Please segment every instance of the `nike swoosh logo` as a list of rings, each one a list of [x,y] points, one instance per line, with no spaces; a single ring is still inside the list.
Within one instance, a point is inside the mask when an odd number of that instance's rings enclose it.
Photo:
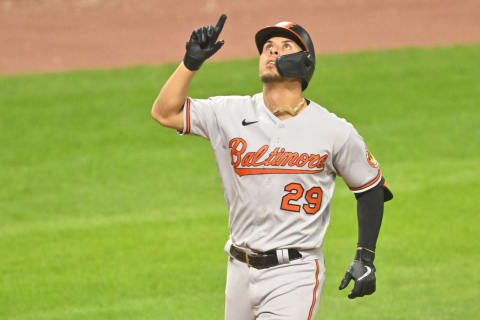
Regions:
[[[368,276],[371,272],[371,268],[367,266],[365,266],[367,270],[368,271],[356,280],[359,281]]]
[[[257,121],[247,122],[245,118],[244,120],[243,118],[242,125],[245,126],[259,122]]]

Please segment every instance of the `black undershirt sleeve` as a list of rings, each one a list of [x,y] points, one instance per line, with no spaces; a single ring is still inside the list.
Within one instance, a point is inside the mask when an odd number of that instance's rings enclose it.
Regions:
[[[357,201],[358,231],[358,241],[357,246],[366,248],[374,251],[376,247],[376,244],[382,221],[384,208],[385,192],[383,185],[383,183],[379,183],[379,185],[372,189],[360,194],[355,194]]]

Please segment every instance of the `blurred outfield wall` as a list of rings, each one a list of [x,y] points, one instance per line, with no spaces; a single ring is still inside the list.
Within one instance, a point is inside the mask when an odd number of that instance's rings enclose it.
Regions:
[[[480,0],[326,0],[318,1],[304,0],[256,1],[210,0],[135,0],[0,0],[0,74],[21,73],[162,63],[180,61],[184,53],[184,45],[193,29],[206,24],[214,24],[221,13],[226,13],[228,18],[222,37],[227,43],[214,59],[253,57],[257,54],[253,41],[254,34],[259,28],[284,20],[294,21],[309,29],[318,52],[334,52],[430,45],[442,45],[456,43],[480,43]]]

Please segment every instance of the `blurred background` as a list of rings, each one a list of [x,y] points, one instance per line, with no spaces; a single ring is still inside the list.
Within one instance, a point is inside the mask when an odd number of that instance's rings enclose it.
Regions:
[[[252,37],[259,28],[285,20],[297,22],[309,31],[319,52],[340,52],[357,50],[480,42],[480,4],[478,0],[329,0],[315,1],[305,0],[285,1],[247,0],[243,1],[221,0],[0,0],[0,74],[35,72],[90,68],[179,62],[183,56],[185,43],[193,29],[208,24],[215,24],[222,12],[229,16],[222,35],[227,44],[213,59],[253,57],[257,54]]]

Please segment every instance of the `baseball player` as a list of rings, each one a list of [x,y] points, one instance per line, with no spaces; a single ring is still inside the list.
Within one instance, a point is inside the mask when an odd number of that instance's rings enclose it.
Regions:
[[[283,22],[262,29],[255,34],[255,42],[259,52],[259,76],[263,84],[263,91],[252,96],[219,96],[206,99],[195,99],[188,96],[190,82],[203,63],[223,46],[224,41],[217,41],[227,17],[223,14],[215,26],[211,25],[194,30],[186,44],[186,52],[182,62],[164,85],[153,105],[152,116],[163,126],[175,129],[182,135],[197,135],[209,140],[213,148],[229,213],[229,238],[224,249],[229,256],[227,273],[225,319],[314,319],[319,303],[326,272],[322,252],[323,239],[330,220],[331,202],[337,176],[341,176],[357,199],[359,233],[355,256],[338,289],[345,289],[352,279],[355,285],[348,297],[352,299],[374,293],[376,283],[374,261],[376,244],[383,215],[384,203],[393,197],[385,183],[379,165],[367,148],[364,141],[352,125],[303,95],[313,74],[315,66],[315,53],[312,41],[306,30],[296,23]]]

